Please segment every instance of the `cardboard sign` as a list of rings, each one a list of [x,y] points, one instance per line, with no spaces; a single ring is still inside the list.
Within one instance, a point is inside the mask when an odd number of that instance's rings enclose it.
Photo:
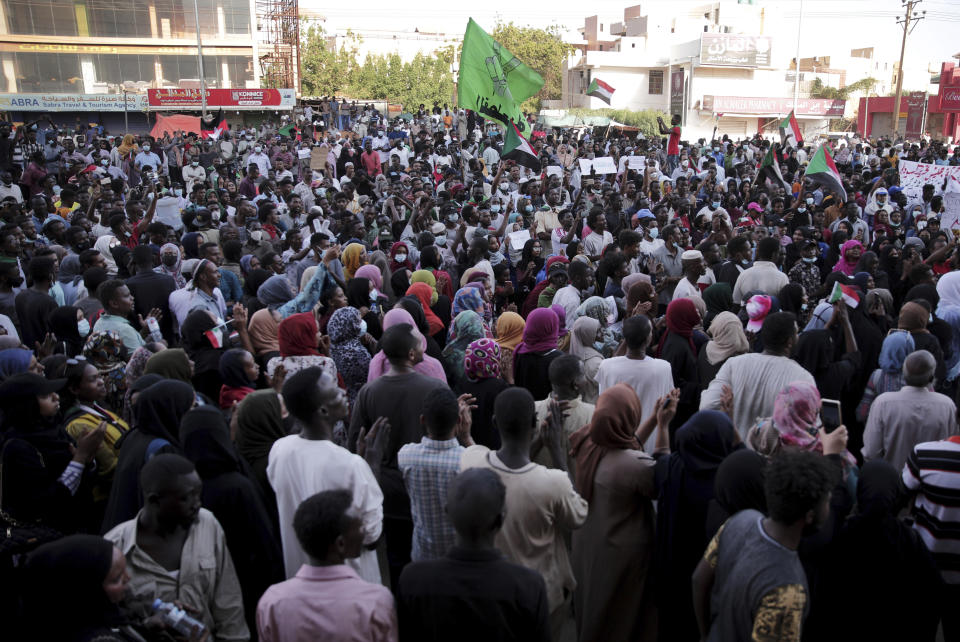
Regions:
[[[593,159],[592,164],[595,171],[599,174],[617,174],[617,169],[616,164],[612,157],[607,156],[605,157],[600,157]]]
[[[646,162],[646,158],[643,156],[628,156],[627,159],[627,168],[635,170],[642,170],[645,166]]]
[[[934,194],[943,194],[943,185],[946,178],[951,177],[960,182],[960,167],[943,166],[904,160],[900,160],[898,166],[900,178],[900,184],[907,199],[919,199],[922,195],[923,184],[932,184],[934,188]]]
[[[551,165],[546,168],[546,174],[548,177],[553,176],[557,176],[562,178],[563,174],[563,168],[560,166]]]

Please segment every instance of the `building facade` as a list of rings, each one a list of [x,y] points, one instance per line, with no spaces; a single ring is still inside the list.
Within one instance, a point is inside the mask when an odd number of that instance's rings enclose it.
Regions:
[[[141,92],[148,88],[188,88],[200,85],[194,0],[146,0],[142,3],[123,0],[0,0],[0,92],[15,93],[88,94],[120,93],[124,89]],[[233,89],[258,87],[255,4],[252,0],[196,0],[203,48],[204,83],[211,88]]]

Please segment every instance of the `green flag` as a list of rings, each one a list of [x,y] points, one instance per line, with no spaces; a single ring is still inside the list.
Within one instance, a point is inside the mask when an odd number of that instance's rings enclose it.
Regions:
[[[522,134],[526,135],[530,127],[522,115],[519,104],[539,91],[544,83],[543,78],[495,41],[471,18],[468,23],[463,42],[458,81],[458,102],[460,107],[475,111],[484,117],[507,126],[513,121]]]

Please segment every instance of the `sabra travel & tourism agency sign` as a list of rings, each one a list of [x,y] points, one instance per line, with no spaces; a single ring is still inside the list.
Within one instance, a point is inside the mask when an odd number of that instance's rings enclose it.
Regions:
[[[296,92],[292,89],[215,89],[207,88],[206,93],[206,104],[208,108],[221,108],[238,110],[251,109],[292,109],[296,103]],[[149,107],[156,110],[173,109],[200,109],[202,103],[201,88],[168,88],[166,89],[148,89],[147,95]]]
[[[0,111],[25,112],[87,112],[104,111],[113,112],[134,111],[147,111],[147,99],[145,95],[132,93],[122,94],[42,94],[20,93],[15,94],[3,93],[0,97]]]

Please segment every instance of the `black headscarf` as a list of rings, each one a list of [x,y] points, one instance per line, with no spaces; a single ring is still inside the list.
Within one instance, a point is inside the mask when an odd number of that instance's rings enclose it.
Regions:
[[[223,385],[237,388],[241,387],[254,388],[256,383],[249,380],[243,363],[245,357],[248,353],[245,349],[235,348],[224,351],[221,356],[218,368]]]
[[[390,284],[393,290],[398,296],[403,296],[404,294],[411,285],[409,276],[405,270],[399,270],[391,274]]]
[[[67,536],[39,547],[28,556],[24,571],[24,599],[26,616],[30,622],[35,639],[66,641],[87,640],[119,623],[122,619],[117,606],[109,601],[102,586],[112,565],[114,544],[99,536],[78,534]],[[54,604],[56,609],[55,615],[50,609]]]
[[[715,496],[708,506],[707,527],[707,539],[711,538],[728,517],[742,510],[754,509],[766,514],[766,500],[764,488],[766,459],[755,451],[744,448],[728,455],[717,470],[714,482]]]
[[[668,621],[666,634],[669,639],[687,639],[697,634],[689,580],[707,545],[706,532],[707,507],[714,494],[715,475],[722,461],[731,453],[744,447],[729,417],[720,411],[704,410],[696,413],[676,431],[672,454],[657,461],[655,479],[658,495],[655,570],[657,574],[659,604]]]
[[[240,454],[250,465],[255,475],[262,483],[266,483],[265,473],[268,456],[274,442],[288,434],[283,423],[279,398],[274,390],[268,389],[253,392],[246,396],[237,407],[237,428],[235,438],[236,447]]]
[[[935,286],[931,284],[920,284],[912,287],[907,293],[905,301],[913,301],[917,299],[923,299],[929,302],[932,309],[936,310],[940,298]]]
[[[194,310],[188,314],[180,330],[184,348],[189,356],[194,362],[194,377],[212,370],[217,371],[224,348],[215,348],[205,333],[217,327],[216,321],[204,310]],[[226,330],[222,328],[224,343],[228,342]]]
[[[347,289],[346,294],[348,305],[358,309],[362,307],[370,307],[370,300],[369,295],[370,283],[369,279],[362,277],[354,277],[347,282]]]
[[[270,271],[259,268],[251,271],[246,275],[244,283],[244,293],[251,297],[256,297],[259,287],[271,277],[275,274]]]
[[[783,286],[778,295],[781,311],[790,312],[799,318],[802,313],[801,308],[804,291],[802,285],[792,282]]]
[[[212,406],[201,406],[188,411],[184,416],[180,425],[180,438],[185,456],[193,462],[201,479],[205,481],[232,472],[242,472],[240,457],[230,439],[229,430],[223,415],[218,409]]]
[[[80,309],[74,306],[61,306],[51,312],[49,318],[50,326],[58,341],[63,344],[65,354],[69,357],[73,357],[82,350],[83,340],[79,335],[77,313]]]
[[[138,398],[134,413],[135,424],[139,432],[166,440],[180,448],[178,429],[182,418],[192,406],[195,400],[194,390],[190,385],[183,382],[171,380],[163,380],[152,385],[141,392]]]
[[[861,639],[916,640],[932,641],[936,638],[942,581],[932,556],[917,533],[896,517],[906,497],[898,471],[885,460],[869,460],[862,466],[857,487],[857,506],[834,539],[821,566],[819,588],[809,618],[811,639],[826,640]],[[898,613],[902,616],[881,618],[850,618],[852,612]]]
[[[829,330],[808,330],[800,334],[794,350],[793,359],[815,377],[825,372],[834,361],[833,356],[834,352],[832,336]]]

